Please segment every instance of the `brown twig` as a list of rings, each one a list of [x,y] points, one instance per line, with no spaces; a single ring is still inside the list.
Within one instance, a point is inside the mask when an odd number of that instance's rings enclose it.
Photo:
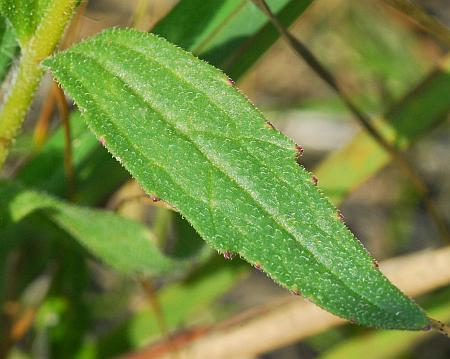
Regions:
[[[132,353],[127,354],[122,358],[131,359],[151,359],[158,358],[162,355],[167,354],[168,349],[168,345],[167,341],[161,341],[161,342],[154,344],[150,349],[146,349]],[[204,327],[199,327],[197,328],[192,328],[171,339],[170,345],[176,348],[180,347],[180,348],[190,343],[194,340],[201,337],[205,334],[208,329]],[[247,359],[241,357],[239,359]]]
[[[210,330],[205,330],[203,335],[185,343],[183,347],[178,349],[179,359],[217,359],[251,357],[288,345],[309,336],[314,335],[347,322],[298,297],[290,296],[282,306],[279,299],[268,308],[266,303],[262,310],[253,315],[245,316],[243,321],[237,321],[231,326],[218,325]],[[380,268],[392,282],[410,296],[419,296],[446,285],[450,284],[450,246],[436,250],[429,250],[388,260],[380,264]],[[168,359],[170,350],[167,346],[165,352],[159,351],[160,355],[152,355],[152,358]],[[140,358],[146,358],[145,353],[154,351],[152,347],[142,351]],[[135,358],[134,353],[129,356],[125,355],[124,359]]]
[[[0,358],[6,358],[13,345],[23,339],[23,338],[29,331],[32,326],[34,319],[39,307],[49,290],[51,281],[50,277],[40,277],[33,281],[22,294],[22,298],[15,300],[10,300],[5,302],[0,315],[4,321],[3,330],[0,342]],[[33,290],[32,296],[29,291],[27,295],[27,291]],[[16,271],[11,274],[15,275]]]
[[[30,308],[26,308],[21,315],[17,317],[17,318],[13,324],[10,334],[12,342],[18,342],[22,338],[23,338],[30,328],[37,312],[37,308],[34,307]]]
[[[394,146],[389,143],[372,123],[371,118],[358,109],[346,92],[340,85],[333,75],[327,70],[310,50],[300,41],[292,35],[289,31],[285,29],[272,12],[264,0],[252,0],[267,16],[280,34],[294,51],[309,65],[312,70],[336,92],[360,124],[381,147],[387,151],[403,171],[410,179],[416,189],[421,196],[424,203],[431,218],[435,224],[444,242],[450,243],[450,234],[447,228],[445,220],[441,213],[437,209],[430,196],[430,190],[425,182],[413,166],[402,153]]]
[[[5,335],[1,338],[0,343],[0,358],[6,358],[13,345],[21,340],[31,328],[34,319],[37,312],[37,307],[23,308],[19,303],[14,303],[18,305],[17,313],[12,314],[10,318],[2,312],[3,321],[5,325]]]
[[[42,146],[45,142],[47,138],[48,132],[48,127],[51,116],[52,116],[56,100],[52,92],[50,92],[41,108],[40,114],[36,123],[34,131],[34,136],[35,150],[39,151]]]
[[[424,30],[435,37],[437,39],[443,44],[449,48],[450,48],[450,30],[444,25],[432,16],[428,15],[422,8],[408,0],[384,0],[388,5],[397,10],[408,17],[418,25]]]
[[[155,289],[151,280],[147,279],[142,279],[139,281],[147,297],[152,308],[155,313],[156,320],[159,328],[162,335],[166,337],[168,336],[168,331],[166,323],[164,317],[162,313],[161,306],[157,297],[157,293]]]
[[[171,359],[178,359],[177,352],[177,347],[173,341],[167,326],[157,294],[157,293],[151,280],[149,279],[142,279],[139,281],[147,297],[155,315],[156,321],[159,328],[162,336],[171,354]]]
[[[64,38],[62,42],[59,47],[62,50],[67,49],[76,39],[78,35],[79,27],[80,29],[81,20],[84,14],[88,4],[88,0],[82,0],[80,4],[77,9],[77,11],[73,18],[71,22]]]
[[[66,99],[64,94],[61,88],[53,81],[53,86],[52,93],[56,100],[57,105],[64,131],[64,165],[65,175],[67,183],[67,190],[69,199],[75,192],[75,182],[73,160],[72,148],[71,131],[69,117],[69,111]]]

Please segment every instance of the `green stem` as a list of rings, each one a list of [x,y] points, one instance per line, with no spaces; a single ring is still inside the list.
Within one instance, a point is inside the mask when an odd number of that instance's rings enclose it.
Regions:
[[[50,56],[61,38],[66,25],[70,19],[79,0],[59,0],[52,1],[34,34],[22,49],[22,53],[14,83],[10,91],[7,95],[4,105],[0,112],[0,169],[2,168],[14,139],[22,123],[29,108],[35,91],[43,74],[43,69],[40,65],[41,61]]]

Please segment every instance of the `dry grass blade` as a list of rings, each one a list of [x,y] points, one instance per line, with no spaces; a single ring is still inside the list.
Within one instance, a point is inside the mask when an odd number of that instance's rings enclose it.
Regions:
[[[387,4],[409,17],[411,19],[427,32],[431,34],[443,44],[450,48],[450,30],[444,25],[433,17],[429,15],[421,8],[408,0],[384,0]]]
[[[344,324],[345,321],[304,300],[291,297],[283,301],[283,305],[278,301],[267,308],[266,305],[259,310],[252,309],[254,315],[244,316],[245,320],[237,320],[231,325],[225,326],[221,325],[212,329],[198,339],[186,343],[177,353],[180,359],[189,358],[189,359],[206,358],[215,359],[249,357],[258,355],[282,347],[306,337],[314,335],[335,326]],[[389,279],[406,293],[412,296],[419,296],[450,283],[450,246],[432,251],[425,251],[401,257],[391,259],[381,263],[380,267]],[[124,359],[137,358],[171,358],[170,348],[166,346],[166,352],[159,355],[144,355],[148,353],[153,353],[153,347],[138,353],[134,353],[123,357]]]

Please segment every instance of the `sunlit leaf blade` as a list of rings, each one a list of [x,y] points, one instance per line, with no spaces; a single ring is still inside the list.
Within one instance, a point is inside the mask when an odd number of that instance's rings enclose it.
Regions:
[[[19,43],[22,45],[32,36],[49,4],[53,0],[24,0],[20,1],[14,0],[0,0],[0,11],[11,23],[15,29]]]
[[[181,47],[195,51],[195,49],[200,50],[201,44],[210,42],[213,35],[222,28],[227,19],[236,15],[242,7],[246,7],[247,0],[212,0],[207,2],[200,0],[182,0],[158,23],[152,31],[156,33],[164,36],[171,41]]]
[[[175,44],[190,51],[214,65],[227,71],[233,79],[237,79],[243,75],[279,37],[278,33],[269,22],[267,18],[250,0],[211,0],[207,2],[200,0],[183,0],[178,3],[167,16],[162,19],[153,30],[153,32],[164,37]],[[283,25],[287,27],[305,11],[313,0],[269,0],[268,3],[272,10]]]
[[[110,212],[85,208],[67,203],[40,192],[24,188],[12,182],[0,181],[0,197],[2,201],[0,216],[0,230],[4,229],[19,222],[24,218],[35,211],[42,210],[48,217],[96,256],[120,272],[127,274],[159,274],[168,273],[178,263],[163,255],[155,246],[151,232],[144,226],[136,222],[121,217]]]
[[[249,19],[246,9],[254,7],[250,2],[238,0],[212,1],[207,4],[198,0],[183,0],[178,3],[168,16],[164,17],[154,30],[178,45],[190,50],[197,50],[200,57],[204,55],[208,61],[217,66],[224,65],[236,81],[263,54],[278,37],[278,33],[259,10]],[[105,152],[90,133],[84,133],[86,126],[79,121],[78,112],[71,115],[73,158],[75,173],[76,192],[74,198],[77,203],[96,204],[128,177],[125,172],[116,162],[105,156]],[[67,191],[63,166],[64,137],[63,130],[59,129],[54,137],[47,142],[42,151],[22,168],[19,173],[21,182],[34,188],[39,188],[62,197]],[[269,2],[281,22],[287,26],[305,10],[312,0],[292,1],[283,0],[275,3]],[[197,19],[192,16],[197,16],[202,19],[214,18],[213,26],[203,27],[195,31]],[[205,40],[203,44],[209,44],[202,52],[197,46],[199,41],[190,41],[193,33]],[[225,50],[219,44],[233,44],[234,48]],[[212,57],[219,59],[217,63]],[[226,58],[234,58],[231,62]]]
[[[44,62],[77,103],[90,127],[112,153],[129,171],[149,194],[153,194],[168,202],[187,218],[203,238],[220,252],[237,253],[251,263],[259,266],[278,283],[295,292],[300,291],[309,299],[336,314],[364,325],[388,328],[423,329],[428,325],[428,320],[420,308],[397,289],[376,269],[372,258],[341,221],[336,210],[320,193],[314,185],[310,174],[297,164],[295,143],[267,125],[263,117],[229,82],[224,74],[164,40],[153,35],[130,30],[108,30]]]

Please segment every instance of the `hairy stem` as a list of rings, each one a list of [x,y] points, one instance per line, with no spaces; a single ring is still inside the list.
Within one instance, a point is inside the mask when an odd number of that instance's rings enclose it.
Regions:
[[[26,43],[22,49],[22,53],[13,85],[7,95],[3,106],[0,112],[0,168],[2,168],[14,139],[21,126],[32,100],[35,91],[43,74],[43,70],[40,65],[40,62],[52,53],[60,39],[62,35],[66,25],[70,19],[78,2],[77,0],[60,0],[56,1],[52,1],[48,9],[31,39]]]

